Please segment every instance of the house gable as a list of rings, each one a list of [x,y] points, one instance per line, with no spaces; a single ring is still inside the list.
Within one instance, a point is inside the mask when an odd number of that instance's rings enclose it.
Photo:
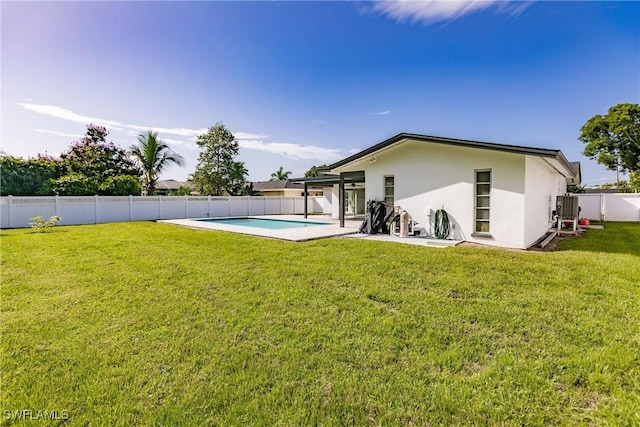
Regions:
[[[391,200],[394,205],[407,211],[427,233],[431,232],[435,211],[442,209],[448,211],[451,222],[453,238],[500,246],[525,248],[548,230],[552,203],[557,195],[565,193],[567,180],[579,180],[579,165],[569,163],[560,150],[547,149],[402,133],[322,169],[326,177],[341,180],[358,172],[365,183],[366,199]],[[337,184],[333,191],[335,198],[340,199]],[[488,184],[490,193],[481,193]],[[390,193],[389,182],[393,188]]]
[[[376,155],[410,141],[425,143],[440,144],[493,151],[537,156],[542,158],[561,174],[567,178],[572,178],[576,176],[576,172],[575,168],[566,158],[560,150],[547,149],[476,141],[408,133],[401,133],[395,136],[326,167],[318,170],[324,173],[334,174],[346,170],[353,170],[349,165],[366,161],[373,163],[376,161]]]

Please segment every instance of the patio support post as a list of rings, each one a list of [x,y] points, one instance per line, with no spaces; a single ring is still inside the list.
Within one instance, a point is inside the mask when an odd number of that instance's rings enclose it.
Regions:
[[[339,215],[340,227],[344,229],[345,223],[345,209],[344,202],[345,192],[344,185],[345,181],[345,177],[343,173],[341,173],[339,183]]]
[[[308,216],[308,185],[306,181],[304,183],[304,218],[306,219]]]

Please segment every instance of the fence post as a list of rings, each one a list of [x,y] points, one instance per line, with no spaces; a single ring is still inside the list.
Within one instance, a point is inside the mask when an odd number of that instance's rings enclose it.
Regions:
[[[228,196],[228,217],[231,217],[231,206],[232,200],[231,196]]]
[[[98,204],[99,198],[98,200],[98,195],[94,195],[94,224],[97,224],[98,222]]]
[[[247,198],[246,201],[247,216],[249,216],[251,215],[250,210],[250,201],[249,197],[251,197],[247,195],[246,198]]]
[[[12,227],[13,211],[12,213],[13,207],[13,197],[14,196],[10,195],[8,197],[8,227],[10,228],[14,228]]]
[[[263,215],[266,215],[267,213],[267,201],[266,196],[262,196],[263,198]]]
[[[185,195],[184,198],[185,203],[184,206],[184,216],[185,220],[187,218],[188,210],[188,196]]]
[[[601,193],[600,196],[600,221],[604,221],[605,219],[605,193]]]
[[[158,219],[162,219],[162,195],[159,195],[158,198]]]
[[[211,215],[211,195],[208,195],[208,202],[207,217],[210,217]]]
[[[55,203],[54,207],[55,215],[58,216],[59,216],[59,196],[57,195],[55,195]]]
[[[281,215],[283,214],[282,210],[283,212],[282,205],[282,196],[279,196],[279,214]]]
[[[129,215],[129,222],[131,221],[132,215],[132,195],[130,195],[128,196],[129,200],[129,207],[128,211]]]

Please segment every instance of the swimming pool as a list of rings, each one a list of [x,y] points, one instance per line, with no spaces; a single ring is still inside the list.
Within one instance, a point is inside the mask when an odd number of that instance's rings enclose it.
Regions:
[[[199,220],[199,221],[211,223],[232,225],[250,227],[272,230],[299,228],[304,228],[330,225],[329,223],[323,222],[313,222],[278,219],[253,218],[251,217],[235,217],[233,218],[203,219]]]

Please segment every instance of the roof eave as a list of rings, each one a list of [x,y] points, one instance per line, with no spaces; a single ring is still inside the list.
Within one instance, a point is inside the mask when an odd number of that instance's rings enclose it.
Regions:
[[[565,171],[558,171],[564,175],[568,173],[575,177],[575,173],[569,162],[560,150],[519,146],[485,142],[432,136],[407,133],[401,133],[326,167],[322,169],[322,172],[337,173],[337,170],[356,162],[361,161],[365,157],[376,154],[406,140],[412,140],[451,145],[462,147],[482,149],[488,149],[494,151],[508,152],[517,154],[532,155],[547,158],[554,158],[560,163]]]

